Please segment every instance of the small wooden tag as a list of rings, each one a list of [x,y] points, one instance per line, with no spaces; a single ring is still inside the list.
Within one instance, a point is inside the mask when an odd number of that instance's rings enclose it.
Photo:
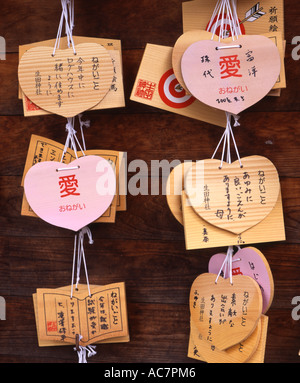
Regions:
[[[254,332],[262,313],[262,297],[260,289],[258,285],[252,278],[245,276],[234,276],[232,286],[229,279],[219,278],[216,284],[217,275],[207,273],[199,276],[193,283],[190,294],[190,305],[191,319],[201,334],[203,338],[221,350],[225,350],[247,339]]]
[[[58,49],[53,57],[53,49],[49,47],[38,47],[30,49],[24,53],[20,61],[18,70],[19,82],[23,92],[33,103],[42,109],[66,117],[73,117],[95,106],[105,97],[109,90],[113,81],[114,71],[112,60],[108,52],[103,46],[93,43],[85,43],[76,45],[76,56],[74,53],[72,47],[64,50]]]
[[[277,202],[280,189],[280,184],[278,174],[274,165],[266,158],[259,156],[250,156],[242,159],[242,168],[238,160],[231,164],[224,163],[220,169],[220,161],[213,159],[200,161],[193,165],[186,176],[186,191],[190,202],[196,212],[206,221],[213,225],[231,232],[235,234],[240,234],[259,223],[268,216],[273,209]]]
[[[36,300],[36,312],[38,336],[40,342],[55,342],[62,345],[76,344],[76,334],[82,335],[80,346],[86,346],[90,344],[127,337],[128,339],[128,326],[126,296],[124,283],[118,283],[105,286],[91,286],[91,298],[88,294],[87,286],[81,286],[79,291],[74,291],[73,298],[70,297],[70,289],[38,289],[35,296]]]

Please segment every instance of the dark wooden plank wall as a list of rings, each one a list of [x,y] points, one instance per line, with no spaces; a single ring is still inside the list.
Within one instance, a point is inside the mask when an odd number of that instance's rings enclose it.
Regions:
[[[7,304],[7,320],[0,322],[0,362],[77,362],[72,347],[38,348],[31,294],[38,288],[55,288],[69,284],[72,264],[73,235],[67,231],[53,227],[39,220],[20,216],[22,193],[20,183],[31,134],[38,134],[61,142],[65,141],[65,119],[55,116],[23,118],[21,102],[17,98],[17,79],[18,45],[55,38],[60,14],[60,1],[15,0],[13,3],[1,0],[0,34],[7,39],[7,60],[0,62],[0,154],[0,295],[5,297]],[[89,362],[195,362],[186,357],[189,333],[189,316],[188,299],[190,286],[197,275],[207,271],[208,260],[215,250],[185,251],[183,229],[172,216],[163,196],[128,196],[128,212],[118,213],[115,225],[91,225],[95,244],[86,248],[90,280],[94,285],[126,281],[131,342],[127,344],[105,345],[98,347],[98,355]],[[220,128],[131,102],[129,97],[146,43],[150,43],[172,46],[182,32],[181,11],[181,0],[76,1],[75,34],[96,37],[120,38],[123,44],[124,76],[127,108],[85,114],[91,121],[91,128],[86,131],[87,148],[107,148],[128,152],[128,160],[143,159],[149,164],[151,160],[200,159],[210,157],[222,133]],[[265,362],[298,362],[300,323],[292,320],[292,297],[300,294],[300,235],[300,174],[299,159],[300,103],[298,94],[300,62],[291,59],[291,40],[299,31],[300,6],[297,0],[285,0],[287,50],[286,54],[287,86],[280,98],[266,98],[242,114],[241,127],[236,130],[236,138],[242,156],[257,154],[268,157],[278,168],[281,178],[287,238],[287,242],[258,245],[268,259],[274,275],[276,288],[274,303],[269,312],[270,321]]]

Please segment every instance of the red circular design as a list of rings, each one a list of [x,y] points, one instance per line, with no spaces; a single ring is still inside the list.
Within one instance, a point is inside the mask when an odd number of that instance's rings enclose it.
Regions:
[[[195,100],[194,96],[187,95],[186,91],[181,87],[178,81],[175,77],[173,69],[170,69],[163,75],[159,83],[159,94],[163,102],[168,106],[174,108],[179,109],[187,107],[192,104]]]

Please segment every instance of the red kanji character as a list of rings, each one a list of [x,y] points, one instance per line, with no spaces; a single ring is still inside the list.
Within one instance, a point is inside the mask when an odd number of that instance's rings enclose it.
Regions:
[[[61,191],[60,190],[61,195],[61,199],[62,198],[72,195],[76,196],[80,195],[80,193],[76,193],[78,186],[78,181],[75,177],[75,175],[69,175],[71,176],[67,176],[59,177],[59,184]]]
[[[242,75],[237,73],[239,72],[240,66],[240,60],[238,60],[238,55],[232,55],[230,56],[226,56],[220,57],[220,61],[219,64],[221,68],[221,79],[223,79],[231,77],[242,77]]]

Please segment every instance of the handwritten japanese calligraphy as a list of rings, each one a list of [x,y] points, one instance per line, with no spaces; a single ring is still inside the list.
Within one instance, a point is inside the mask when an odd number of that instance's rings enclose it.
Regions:
[[[51,47],[44,46],[40,46],[27,50],[23,55],[19,64],[19,80],[23,93],[36,105],[45,111],[61,115],[65,117],[73,117],[84,111],[92,108],[99,104],[109,91],[112,84],[114,73],[114,68],[111,56],[108,51],[102,45],[94,43],[84,43],[76,45],[76,56],[71,48],[63,49],[57,49],[54,56]]]
[[[268,215],[275,205],[278,199],[280,185],[277,171],[268,159],[258,156],[254,156],[241,159],[242,168],[239,161],[229,164],[225,163],[220,170],[220,162],[216,159],[199,161],[191,167],[187,173],[185,180],[185,190],[189,198],[190,203],[198,215],[210,224],[230,231],[235,234],[240,235],[254,225],[254,223],[258,223]],[[243,241],[242,236],[240,238],[241,244]]]

